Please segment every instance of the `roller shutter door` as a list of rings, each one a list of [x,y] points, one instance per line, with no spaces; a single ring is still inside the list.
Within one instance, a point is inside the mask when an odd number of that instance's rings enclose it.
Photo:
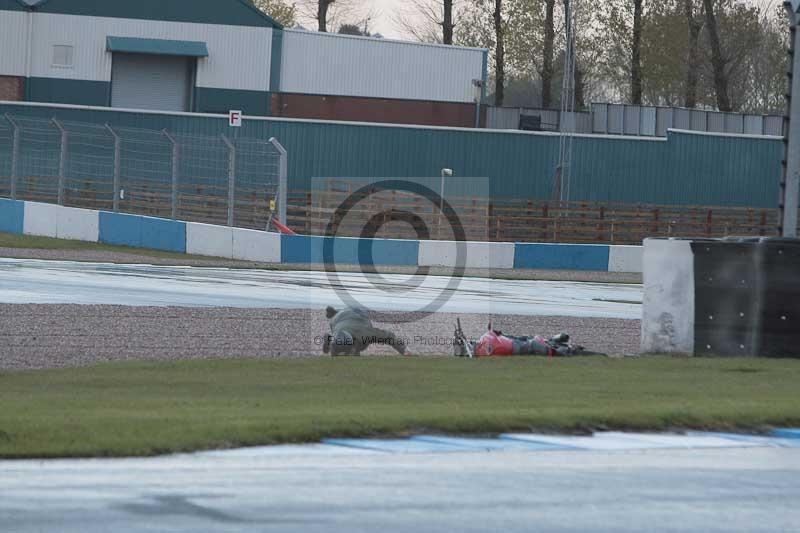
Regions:
[[[111,107],[176,111],[190,111],[189,106],[192,81],[192,65],[196,59],[177,56],[113,53],[111,103]]]

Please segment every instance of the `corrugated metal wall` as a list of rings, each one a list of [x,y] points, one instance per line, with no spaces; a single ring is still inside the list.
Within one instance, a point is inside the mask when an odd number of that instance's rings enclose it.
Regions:
[[[620,104],[592,103],[591,108],[593,119],[593,133],[606,134],[620,134],[642,136],[665,136],[668,129],[680,129],[704,132],[777,136],[782,136],[783,117],[775,115],[758,115],[720,112],[695,109],[643,106]]]
[[[541,131],[559,131],[561,119],[561,114],[559,110],[547,109],[517,108],[487,106],[487,129],[519,129],[520,116],[539,116],[541,120]],[[570,124],[570,119],[574,119],[573,132],[578,133],[592,133],[592,118],[590,113],[568,113],[567,124]]]
[[[473,102],[475,95],[472,79],[482,80],[484,50],[365,38],[299,30],[285,30],[282,52],[280,92],[290,93],[352,96],[459,102]]]
[[[0,11],[0,74],[12,76],[26,76],[26,53],[28,29],[28,13],[21,11]]]
[[[403,177],[438,176],[442,167],[453,168],[456,175],[446,193],[469,195],[470,191],[459,187],[457,176],[489,177],[492,195],[537,198],[550,198],[560,136],[554,134],[372,125],[273,119],[248,119],[239,133],[243,136],[266,138],[274,135],[288,149],[290,188],[309,189],[312,177]],[[571,199],[647,203],[773,207],[777,203],[782,143],[777,139],[674,133],[664,140],[621,137],[579,136],[574,139]],[[99,110],[83,110],[0,103],[0,113],[20,114],[155,129],[167,128],[175,132],[206,134],[230,133],[226,117],[200,117]]]
[[[106,36],[122,36],[207,42],[210,56],[198,59],[197,86],[229,89],[267,91],[270,73],[271,28],[218,25],[36,13],[33,17],[31,76],[36,77],[110,82],[112,54],[106,50]],[[25,48],[27,44],[27,25],[24,13],[3,11],[0,22],[0,74],[10,74],[25,75]],[[73,66],[69,68],[53,66],[53,45],[68,45],[73,47]]]

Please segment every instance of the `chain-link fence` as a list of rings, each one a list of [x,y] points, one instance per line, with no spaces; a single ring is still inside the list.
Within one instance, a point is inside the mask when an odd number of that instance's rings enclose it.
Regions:
[[[285,222],[286,201],[287,153],[276,139],[241,138],[234,135],[203,136],[153,130],[18,116],[6,114],[0,118],[0,196],[78,207],[143,214],[169,218],[262,229],[272,215]]]

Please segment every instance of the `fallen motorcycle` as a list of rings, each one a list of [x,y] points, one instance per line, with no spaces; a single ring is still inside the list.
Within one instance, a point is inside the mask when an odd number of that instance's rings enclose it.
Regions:
[[[539,335],[531,336],[515,336],[507,335],[493,329],[490,322],[488,331],[477,340],[471,340],[464,334],[459,318],[457,320],[453,343],[455,356],[471,358],[487,357],[527,356],[566,357],[574,356],[607,355],[601,353],[588,351],[582,346],[570,342],[570,336],[564,333],[548,338]]]

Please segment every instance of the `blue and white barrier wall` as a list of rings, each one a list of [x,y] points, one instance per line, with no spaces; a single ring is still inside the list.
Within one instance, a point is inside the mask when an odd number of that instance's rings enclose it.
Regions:
[[[261,231],[127,214],[88,210],[41,203],[0,199],[0,232],[52,237],[259,262],[294,264],[322,263],[326,250],[336,264],[370,264],[388,266],[452,267],[456,265],[458,246],[464,246],[466,253],[466,268],[573,270],[642,273],[642,246],[470,242],[430,241],[309,236],[289,236]]]

